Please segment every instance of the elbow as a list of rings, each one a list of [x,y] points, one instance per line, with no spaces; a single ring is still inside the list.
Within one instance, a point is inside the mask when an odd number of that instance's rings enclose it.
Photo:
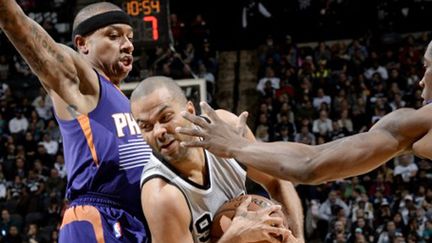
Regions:
[[[301,173],[299,177],[299,181],[297,183],[301,184],[314,185],[318,185],[324,183],[326,180],[318,175],[313,169],[307,168],[309,169],[305,169],[303,173]]]
[[[314,165],[316,164],[314,160],[315,159],[309,158],[299,163],[294,170],[291,170],[291,168],[286,168],[282,166],[282,168],[280,168],[281,173],[283,176],[284,174],[283,179],[292,181],[293,183],[297,184],[301,184],[316,185],[325,182],[325,178],[321,177],[319,173],[318,168]]]

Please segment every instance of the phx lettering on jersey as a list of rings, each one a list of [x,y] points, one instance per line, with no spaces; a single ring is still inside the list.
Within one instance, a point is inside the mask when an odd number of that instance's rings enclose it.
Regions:
[[[112,115],[116,127],[117,135],[120,138],[125,136],[124,128],[128,127],[130,131],[130,135],[135,135],[140,134],[140,130],[138,125],[131,115],[130,113],[117,113]]]

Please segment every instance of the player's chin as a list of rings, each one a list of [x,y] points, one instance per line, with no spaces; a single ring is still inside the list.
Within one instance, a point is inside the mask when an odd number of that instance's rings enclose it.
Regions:
[[[121,78],[122,79],[126,78],[131,70],[132,70],[132,65],[125,65],[121,63],[119,63],[119,65],[115,68],[117,76]]]
[[[116,75],[115,75],[120,82],[121,82],[126,79],[129,73],[130,72],[116,72]]]

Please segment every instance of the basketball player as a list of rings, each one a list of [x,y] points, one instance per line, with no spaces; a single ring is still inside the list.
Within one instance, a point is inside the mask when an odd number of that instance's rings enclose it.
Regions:
[[[432,42],[430,42],[424,55],[425,74],[419,84],[423,88],[422,95],[425,106],[419,109],[403,108],[390,113],[381,119],[367,132],[347,137],[321,145],[315,146],[286,142],[262,143],[249,141],[241,136],[241,132],[226,123],[205,103],[200,104],[209,117],[212,123],[203,122],[200,118],[187,113],[183,113],[184,117],[199,126],[200,130],[193,128],[176,128],[179,133],[201,137],[203,140],[191,140],[182,144],[187,147],[204,147],[216,155],[224,157],[233,157],[247,165],[278,177],[300,183],[317,184],[328,181],[349,177],[366,173],[378,167],[390,159],[402,153],[411,152],[417,156],[432,159],[432,121],[432,105],[428,104],[432,102]],[[241,117],[242,122],[239,127],[244,126],[247,114],[243,113]]]
[[[139,180],[142,169],[150,154],[150,150],[140,135],[139,128],[130,115],[130,103],[118,88],[120,81],[124,79],[132,68],[133,32],[128,15],[115,5],[104,2],[88,5],[77,14],[73,24],[73,40],[78,52],[64,45],[55,42],[42,27],[25,15],[15,0],[0,0],[0,26],[37,76],[54,103],[55,113],[62,133],[68,180],[66,196],[70,201],[70,206],[65,212],[60,231],[60,242],[146,242],[145,228],[141,220],[143,216],[140,204],[140,193]]]
[[[131,109],[145,139],[152,148],[158,158],[152,157],[143,172],[141,180],[142,190],[141,197],[143,209],[153,242],[183,242],[210,242],[210,228],[212,219],[219,207],[225,202],[246,192],[245,184],[246,176],[262,184],[268,191],[273,198],[283,203],[288,212],[288,224],[296,237],[302,240],[302,213],[301,204],[293,186],[290,182],[278,180],[254,169],[244,170],[235,160],[220,158],[201,148],[185,148],[180,146],[180,141],[198,139],[177,134],[174,129],[178,126],[186,126],[190,123],[181,117],[180,112],[185,111],[195,115],[195,109],[193,103],[187,100],[181,89],[172,79],[160,76],[146,79],[140,83],[131,95]],[[235,220],[232,226],[239,231],[231,230],[221,238],[219,242],[254,242],[261,239],[273,242],[278,242],[269,234],[280,235],[287,235],[287,230],[282,227],[283,218],[279,217],[272,218],[267,215],[276,209],[274,207],[259,213],[260,219],[253,219],[258,225],[248,228],[234,223],[243,223]],[[226,111],[218,111],[221,117],[231,123],[237,122],[237,117]],[[248,137],[253,136],[248,130]]]

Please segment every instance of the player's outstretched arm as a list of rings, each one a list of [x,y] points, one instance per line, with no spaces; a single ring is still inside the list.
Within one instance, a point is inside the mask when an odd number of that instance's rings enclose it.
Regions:
[[[383,118],[368,132],[346,137],[332,142],[317,146],[311,146],[303,144],[287,142],[264,143],[256,142],[251,142],[241,136],[236,129],[220,119],[215,112],[206,104],[202,104],[202,108],[211,120],[209,125],[200,119],[184,113],[185,118],[197,124],[202,129],[191,129],[179,128],[178,131],[185,134],[204,138],[200,141],[196,141],[184,144],[186,146],[201,146],[221,156],[233,157],[247,165],[254,167],[262,171],[283,179],[287,179],[294,182],[310,184],[317,184],[327,181],[339,179],[366,173],[374,169],[400,153],[409,150],[414,142],[425,135],[430,129],[430,120],[427,115],[432,112],[432,107],[427,106],[418,110],[408,109],[401,109],[391,113]]]
[[[87,75],[96,80],[96,77],[90,66],[74,51],[69,47],[56,43],[40,25],[24,14],[24,13],[15,0],[0,0],[0,27],[28,64],[41,81],[45,89],[49,92],[54,91],[64,100],[69,104],[75,103],[74,105],[80,107],[79,102],[83,102],[82,97],[78,97],[78,93],[73,89],[78,89],[78,83],[81,78],[77,77],[79,72],[80,76]]]

